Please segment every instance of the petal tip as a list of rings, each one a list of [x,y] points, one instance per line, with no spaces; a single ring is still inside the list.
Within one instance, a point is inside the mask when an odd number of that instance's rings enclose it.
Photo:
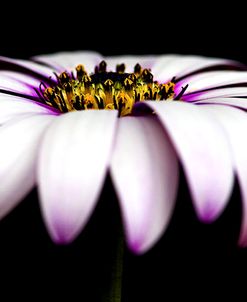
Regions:
[[[131,241],[133,242],[129,242],[128,245],[129,248],[134,254],[139,255],[143,254],[145,251],[144,252],[141,244],[139,241]]]
[[[245,231],[243,229],[242,232],[240,234],[238,242],[238,246],[241,248],[246,248],[247,246],[247,235]]]
[[[57,232],[56,234],[49,232],[51,238],[54,243],[58,245],[67,245],[71,243],[74,239],[74,236],[69,236],[65,233],[61,232],[59,233]]]
[[[218,218],[220,214],[220,210],[216,205],[215,203],[211,202],[206,202],[208,203],[204,204],[204,207],[197,210],[197,214],[200,221],[206,224],[209,224],[213,222]]]
[[[66,245],[71,243],[75,238],[77,234],[78,233],[74,231],[76,230],[69,224],[65,222],[58,218],[54,219],[53,220],[53,221],[48,224],[48,232],[53,242],[59,245]]]
[[[241,248],[247,248],[247,240],[245,239],[246,240],[240,239],[238,242],[238,246]]]
[[[71,241],[72,240],[68,240],[65,236],[52,236],[52,240],[55,244],[60,245],[68,245]]]
[[[137,255],[142,255],[151,249],[154,244],[155,243],[148,242],[143,238],[136,238],[128,240],[127,245],[128,243],[128,247],[131,251],[133,253]]]

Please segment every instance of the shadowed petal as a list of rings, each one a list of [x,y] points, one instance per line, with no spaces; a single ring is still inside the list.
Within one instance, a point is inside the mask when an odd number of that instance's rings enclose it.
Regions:
[[[171,145],[166,133],[156,118],[150,117],[126,117],[119,120],[117,138],[111,163],[111,174],[118,193],[123,215],[128,244],[131,249],[137,253],[142,253],[149,249],[160,237],[168,224],[174,207],[177,188],[178,176],[178,167],[174,149]]]
[[[35,168],[40,141],[44,131],[53,118],[47,115],[30,115],[25,118],[17,118],[4,126],[0,127],[0,141],[1,145],[0,152],[1,163],[0,170],[0,219],[4,216],[21,201],[30,190],[31,190],[35,183]]]
[[[39,191],[41,199],[41,207],[48,230],[52,238],[55,242],[63,244],[72,241],[81,230],[87,221],[94,208],[101,190],[107,170],[114,134],[115,125],[117,120],[117,111],[95,110],[85,111],[71,112],[58,117],[54,123],[50,126],[44,138],[41,148],[38,169]]]
[[[186,103],[173,101],[171,102],[157,102],[147,101],[146,104],[155,111],[167,130],[180,158],[186,174],[188,183],[197,213],[200,219],[206,222],[210,222],[217,218],[224,208],[231,194],[233,183],[233,171],[230,147],[221,126],[210,114],[200,109],[200,107]]]
[[[247,246],[247,163],[246,159],[247,149],[247,140],[245,139],[247,131],[247,117],[246,113],[240,110],[234,108],[230,108],[225,106],[212,106],[208,105],[206,106],[202,106],[203,110],[208,110],[217,117],[224,127],[228,135],[230,141],[233,154],[235,168],[240,187],[241,192],[242,196],[243,207],[242,214],[242,223],[240,236],[239,243],[242,246]]]

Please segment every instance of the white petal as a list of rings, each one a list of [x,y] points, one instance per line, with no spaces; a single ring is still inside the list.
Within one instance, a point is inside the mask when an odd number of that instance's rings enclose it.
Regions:
[[[111,173],[119,198],[126,230],[128,245],[135,253],[142,253],[150,249],[163,233],[169,222],[174,207],[178,180],[178,166],[174,151],[165,132],[160,124],[156,119],[148,117],[126,117],[120,119],[115,147],[111,163]]]
[[[247,163],[246,159],[247,149],[247,142],[246,138],[247,128],[247,114],[240,110],[223,106],[219,106],[215,105],[213,106],[207,105],[209,106],[203,106],[203,110],[207,110],[214,114],[222,124],[224,128],[228,135],[230,141],[233,154],[235,169],[239,183],[242,196],[243,207],[242,214],[242,222],[240,238],[239,243],[243,246],[247,247]]]
[[[201,105],[203,106],[206,104],[214,104],[225,105],[234,107],[239,108],[246,110],[247,108],[247,102],[245,98],[231,98],[227,97],[223,98],[219,97],[220,98],[213,98],[205,100],[197,101],[193,103],[197,105]]]
[[[237,65],[238,63],[229,60],[217,58],[209,58],[201,56],[180,55],[176,55],[175,57],[167,62],[165,61],[163,64],[162,60],[157,60],[156,65],[152,68],[152,72],[154,75],[155,79],[161,82],[165,82],[170,80],[174,77],[178,78],[186,76],[186,75],[201,69],[207,68],[220,65]]]
[[[56,67],[61,73],[65,70],[75,70],[75,67],[80,64],[84,65],[86,71],[90,73],[94,71],[95,64],[96,65],[98,65],[103,58],[99,53],[91,51],[76,51],[72,52],[60,52],[52,54],[46,55],[41,55],[33,57],[33,59],[50,65]]]
[[[19,67],[17,66],[23,67],[29,70],[39,74],[46,77],[52,76],[53,74],[52,75],[53,70],[50,68],[27,60],[15,59],[10,58],[6,57],[0,56],[0,70],[9,70],[11,69],[9,65],[5,66],[6,64],[7,63],[12,65],[14,71],[15,70]]]
[[[37,97],[37,94],[34,89],[35,88],[39,89],[39,85],[41,81],[35,78],[21,73],[6,71],[0,71],[0,90],[2,90],[19,93],[20,94],[24,94]]]
[[[156,113],[167,130],[180,158],[186,174],[188,183],[197,213],[202,221],[209,222],[215,219],[220,215],[226,204],[230,196],[233,185],[233,167],[229,143],[221,126],[210,114],[200,109],[200,107],[188,103],[172,101],[160,102],[149,101],[144,103],[149,105]],[[137,107],[145,104],[139,104]]]
[[[189,84],[185,94],[189,93],[216,87],[227,85],[238,84],[243,83],[247,83],[247,72],[241,71],[212,71],[210,72],[206,72],[192,76],[188,77],[184,80],[181,81],[176,84],[176,86],[179,90],[184,84]]]
[[[0,125],[1,125],[21,115],[38,114],[42,114],[57,115],[58,113],[51,108],[51,110],[48,106],[42,105],[38,103],[18,97],[4,94],[0,94]]]
[[[189,94],[185,94],[182,98],[184,101],[193,102],[193,101],[206,100],[214,98],[233,97],[231,98],[240,97],[247,97],[247,87],[231,87],[229,88],[215,89],[207,91]]]
[[[29,115],[29,117],[16,119],[4,126],[0,127],[0,141],[1,145],[0,152],[1,163],[0,170],[0,219],[4,216],[21,201],[30,190],[31,190],[35,183],[35,169],[40,140],[45,129],[49,125],[53,118],[47,115]]]
[[[39,190],[41,198],[41,203],[43,215],[49,232],[53,240],[58,243],[67,243],[73,240],[79,233],[88,220],[94,208],[102,188],[107,170],[113,141],[115,126],[117,119],[117,112],[104,110],[89,110],[83,111],[71,112],[58,117],[47,131],[42,144],[38,168]]]

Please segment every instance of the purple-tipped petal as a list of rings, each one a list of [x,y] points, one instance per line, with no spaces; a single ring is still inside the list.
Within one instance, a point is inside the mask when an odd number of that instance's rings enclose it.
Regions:
[[[58,113],[51,108],[47,106],[28,100],[18,97],[9,95],[1,94],[0,92],[0,125],[4,124],[5,123],[22,115],[22,116],[32,114],[40,114],[57,115]]]
[[[40,55],[33,57],[34,60],[40,62],[47,64],[52,67],[56,68],[59,72],[63,72],[64,70],[73,71],[74,71],[76,66],[80,64],[84,65],[85,69],[89,72],[93,72],[94,70],[95,65],[99,64],[100,62],[103,58],[99,53],[91,51],[75,51],[73,52],[60,52],[52,54],[46,55]]]
[[[247,130],[247,117],[246,113],[241,110],[224,106],[218,106],[216,105],[212,106],[208,105],[206,106],[202,106],[202,109],[209,111],[215,115],[222,124],[227,134],[230,141],[233,155],[235,169],[240,187],[242,198],[242,220],[241,231],[239,241],[239,245],[246,247],[247,245],[247,163],[246,159],[247,149],[247,140],[245,139]]]
[[[117,111],[95,110],[87,110],[67,113],[57,118],[47,131],[40,149],[40,155],[38,167],[38,172],[39,190],[41,201],[42,212],[50,235],[55,242],[63,244],[71,242],[76,237],[88,220],[94,208],[103,185],[108,166],[114,135],[117,118]]]
[[[128,244],[131,250],[137,253],[143,253],[152,247],[161,236],[168,224],[174,207],[178,180],[178,166],[175,152],[163,128],[156,118],[146,117],[126,117],[120,119],[118,129],[116,142],[111,163],[111,174],[118,193],[124,221]]]
[[[35,169],[40,140],[41,140],[43,133],[52,120],[52,117],[47,115],[30,115],[24,118],[18,118],[1,127],[0,128],[0,156],[1,160],[0,171],[0,218],[4,217],[9,211],[17,205],[33,187],[35,183]]]
[[[210,114],[200,109],[200,107],[190,104],[176,101],[158,102],[149,101],[144,103],[155,111],[169,134],[179,156],[185,172],[195,208],[199,218],[205,222],[210,222],[216,219],[220,215],[226,204],[230,196],[233,185],[233,171],[231,154],[229,144],[221,126]]]

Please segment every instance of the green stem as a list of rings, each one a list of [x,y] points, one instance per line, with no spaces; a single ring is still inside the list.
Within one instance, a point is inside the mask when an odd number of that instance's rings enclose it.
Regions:
[[[108,291],[107,296],[104,297],[103,301],[106,302],[121,302],[122,298],[122,283],[123,267],[124,247],[124,238],[122,230],[118,233],[118,235],[116,247],[116,251],[114,259],[112,263],[111,283],[109,293]]]
[[[118,240],[116,257],[113,264],[112,277],[112,283],[110,293],[110,297],[109,302],[121,302],[122,292],[122,282],[123,264],[124,244],[123,239],[123,235],[121,234],[119,239]]]

